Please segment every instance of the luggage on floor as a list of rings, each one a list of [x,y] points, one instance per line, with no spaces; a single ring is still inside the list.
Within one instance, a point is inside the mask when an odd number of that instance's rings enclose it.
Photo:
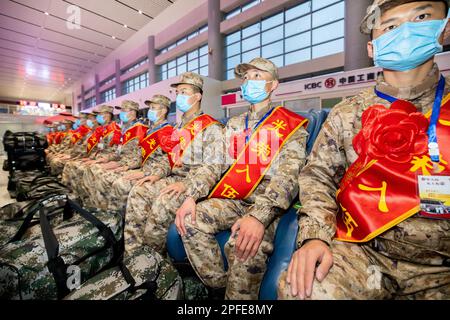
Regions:
[[[15,300],[19,299],[24,300],[37,299],[41,300],[62,299],[76,287],[98,273],[114,266],[120,261],[123,250],[123,217],[117,212],[86,211],[73,201],[67,200],[65,206],[66,214],[72,214],[73,217],[55,227],[51,225],[46,207],[39,209],[39,224],[42,234],[30,238],[17,240],[0,247],[0,299]],[[31,221],[30,217],[26,217],[25,221]]]
[[[170,263],[154,250],[146,246],[142,246],[124,258],[123,262],[117,266],[101,273],[85,282],[79,289],[69,294],[65,299],[68,300],[143,300],[147,299],[168,300],[175,300],[183,298],[183,288],[181,279],[174,267]]]
[[[53,177],[40,177],[35,179],[30,183],[23,183],[18,180],[16,187],[16,197],[17,201],[27,201],[40,199],[50,194],[67,194],[71,192],[66,186],[59,182],[57,178]]]
[[[42,208],[47,208],[46,213],[51,224],[55,226],[69,219],[72,215],[70,211],[64,210],[67,199],[67,195],[50,195],[41,199],[28,202],[22,202],[12,203],[0,208],[0,247],[6,243],[28,238],[42,234],[41,233],[39,222],[39,210]]]

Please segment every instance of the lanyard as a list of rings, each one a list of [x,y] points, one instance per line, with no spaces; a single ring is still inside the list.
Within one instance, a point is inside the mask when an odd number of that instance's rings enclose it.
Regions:
[[[274,109],[275,108],[271,108],[263,117],[258,123],[254,126],[253,131],[257,129],[267,118],[272,112]],[[246,135],[246,144],[248,143],[250,134],[247,134],[248,128],[248,124],[249,120],[248,113],[247,113],[245,121],[245,131],[244,131]]]
[[[440,163],[440,155],[438,142],[437,135],[437,124],[439,119],[442,101],[443,96],[445,87],[445,78],[441,75],[436,94],[432,111],[428,133],[429,140],[428,141],[429,154],[432,161],[436,163]],[[383,93],[375,89],[377,96],[390,102],[393,103],[398,100],[398,99]]]
[[[169,125],[169,123],[167,122],[165,122],[159,125],[155,128],[151,130],[149,130],[148,134],[150,134],[157,131],[158,130],[164,127],[165,126]]]

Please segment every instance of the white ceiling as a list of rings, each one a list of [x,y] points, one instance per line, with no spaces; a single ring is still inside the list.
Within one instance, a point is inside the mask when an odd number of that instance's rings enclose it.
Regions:
[[[177,0],[34,0],[33,0],[0,0],[0,98],[18,98],[26,100],[53,101],[58,102],[64,100],[64,89],[68,88],[110,53],[169,6]],[[75,29],[66,21],[75,11],[67,11],[75,6],[80,7],[80,29]]]

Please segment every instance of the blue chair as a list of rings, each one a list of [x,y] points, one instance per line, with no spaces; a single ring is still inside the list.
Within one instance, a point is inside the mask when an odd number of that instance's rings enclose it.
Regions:
[[[296,241],[298,229],[297,216],[296,212],[300,205],[295,205],[288,210],[282,217],[277,228],[274,241],[274,250],[269,258],[266,272],[261,284],[259,296],[261,300],[273,300],[277,299],[277,287],[279,278],[281,274],[287,267],[296,248]],[[174,224],[171,224],[167,237],[167,251],[172,260],[176,263],[189,263],[181,238],[178,233]],[[310,135],[307,146],[307,152],[310,152],[319,133],[320,129],[328,114],[324,111],[317,112],[312,112],[298,113],[309,120],[309,124],[307,128]],[[230,236],[231,232],[227,230],[217,234],[216,238],[221,249],[225,270],[228,270],[228,263],[224,251],[224,247]]]

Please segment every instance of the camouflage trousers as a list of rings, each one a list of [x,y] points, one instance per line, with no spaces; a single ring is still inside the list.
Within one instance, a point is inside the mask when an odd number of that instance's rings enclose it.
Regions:
[[[160,180],[152,184],[148,182],[140,186],[133,187],[128,197],[125,218],[125,231],[124,235],[126,252],[131,252],[145,243],[160,253],[164,253],[165,249],[166,237],[170,224],[174,221],[175,213],[184,201],[185,197],[182,195],[178,198],[165,196],[159,197],[161,190],[174,183],[182,180],[181,176],[171,176]]]
[[[114,188],[114,184],[121,180],[119,183],[123,183],[125,189],[131,189],[123,178],[132,173],[138,170],[133,170],[122,172],[115,172],[112,170],[107,170],[103,169],[101,164],[94,164],[85,170],[83,177],[83,184],[87,192],[88,196],[85,200],[85,205],[89,207],[100,208],[106,210],[110,207],[110,203],[120,198],[123,202],[111,204],[111,206],[115,208],[122,209],[126,203],[126,198],[119,196],[123,193],[123,189],[120,185],[116,184],[116,188]],[[113,194],[113,193],[118,191],[119,195]]]
[[[131,180],[125,179],[126,175],[136,172],[143,172],[140,170],[131,170],[126,172],[124,176],[120,177],[115,181],[113,183],[110,189],[110,193],[108,195],[108,210],[117,211],[123,211],[126,209],[127,201],[129,195],[132,189],[139,180]]]
[[[409,218],[407,228],[396,227],[366,244],[355,244],[333,241],[332,248],[334,263],[328,275],[321,283],[314,281],[311,300],[354,299],[418,299],[423,300],[434,299],[450,299],[450,224],[446,221],[442,221],[417,218]],[[286,272],[281,277],[278,288],[278,299],[295,299],[290,292],[290,286],[286,280]]]
[[[219,231],[229,230],[238,219],[246,215],[249,205],[243,201],[238,200],[218,199],[213,198],[196,204],[196,224],[191,223],[190,216],[186,218],[187,235],[183,239],[184,246],[191,264],[198,275],[207,286],[215,288],[226,288],[225,298],[235,300],[257,300],[261,282],[266,270],[266,260],[273,250],[273,240],[278,220],[271,224],[266,230],[261,244],[255,256],[243,262],[235,258],[235,248],[236,238],[230,238],[225,247],[225,253],[229,266],[226,272],[220,248],[215,236]]]
[[[51,170],[51,174],[56,176],[60,175],[63,171],[64,167],[68,160],[64,160],[59,158],[54,158],[54,157],[46,163],[50,164],[49,165]]]
[[[83,204],[89,199],[89,194],[84,185],[84,177],[85,173],[91,165],[87,165],[84,161],[78,160],[73,160],[75,161],[70,161],[65,165],[62,176],[62,183],[70,188],[74,194],[82,200]]]

